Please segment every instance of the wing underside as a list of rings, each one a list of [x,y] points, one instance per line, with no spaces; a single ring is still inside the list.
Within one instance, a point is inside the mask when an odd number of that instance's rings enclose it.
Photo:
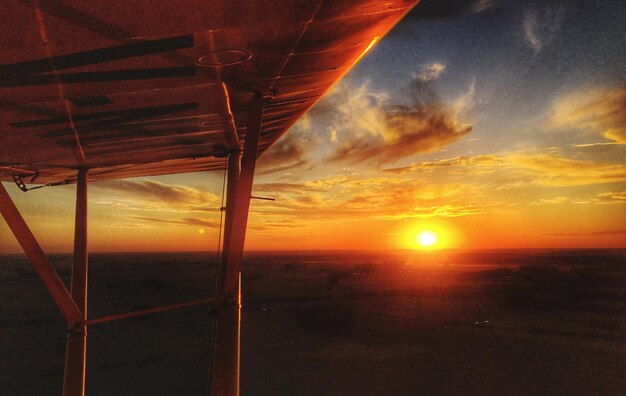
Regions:
[[[154,2],[147,0],[94,2],[70,1],[25,1],[2,5],[0,43],[0,180],[12,180],[14,174],[36,183],[72,182],[78,168],[90,168],[89,181],[116,178],[223,169],[225,153],[245,140],[248,108],[253,95],[271,96],[263,115],[259,155],[265,151],[338,80],[415,4],[415,0],[346,0],[200,1]]]

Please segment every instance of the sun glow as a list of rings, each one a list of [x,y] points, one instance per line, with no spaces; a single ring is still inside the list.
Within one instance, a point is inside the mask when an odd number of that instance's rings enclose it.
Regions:
[[[437,244],[438,240],[438,236],[434,232],[430,231],[421,231],[415,236],[415,241],[420,247],[425,248],[432,248]]]
[[[428,221],[421,221],[407,224],[397,230],[395,242],[396,246],[402,249],[419,250],[426,251],[448,249],[455,249],[463,246],[462,236],[459,229],[448,221],[436,219],[428,219]]]

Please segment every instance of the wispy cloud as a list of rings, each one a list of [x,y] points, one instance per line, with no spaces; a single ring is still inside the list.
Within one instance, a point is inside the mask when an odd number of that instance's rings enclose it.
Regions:
[[[598,162],[575,159],[553,155],[540,154],[536,155],[512,154],[507,157],[507,163],[530,173],[534,178],[534,182],[539,184],[551,186],[570,186],[609,183],[626,182],[626,166],[619,164]]]
[[[477,0],[472,6],[472,11],[475,13],[479,13],[491,8],[496,4],[495,0]]]
[[[591,198],[578,198],[567,196],[562,196],[545,199],[540,199],[530,204],[533,205],[558,204],[569,203],[579,205],[588,205],[592,204],[609,205],[626,205],[626,192],[605,192],[603,193],[599,193]]]
[[[215,205],[219,204],[220,197],[214,193],[187,186],[179,185],[170,185],[158,181],[152,180],[133,181],[127,180],[112,180],[94,184],[94,188],[111,192],[115,192],[134,199],[139,199],[166,204],[178,207],[198,207]]]
[[[543,154],[518,152],[495,155],[461,156],[442,160],[417,163],[404,167],[385,169],[391,173],[422,172],[440,168],[446,168],[453,167],[480,170],[472,173],[490,173],[498,171],[507,173],[516,172],[518,177],[517,187],[527,186],[531,183],[549,186],[570,186],[626,182],[626,166],[614,163],[607,163],[575,159],[554,154]],[[526,179],[519,179],[522,175],[526,175]],[[505,188],[501,184],[500,189]]]
[[[259,158],[257,174],[265,174],[276,173],[303,167],[311,167],[312,165],[308,157],[314,147],[318,144],[318,140],[311,132],[311,116],[307,113],[283,136],[265,153]]]
[[[306,219],[312,220],[329,219],[345,221],[353,221],[365,218],[372,220],[392,220],[437,217],[455,217],[476,215],[491,212],[510,210],[510,205],[504,202],[497,202],[486,198],[477,186],[460,183],[426,183],[412,177],[372,177],[368,175],[356,177],[325,178],[299,183],[268,185],[280,189],[278,200],[267,205],[255,205],[252,209],[253,213],[267,219],[273,216],[278,216],[301,220]],[[327,186],[312,193],[305,192],[311,188]]]
[[[574,147],[581,148],[593,147],[604,146],[608,146],[612,145],[621,144],[618,142],[597,142],[595,143],[576,144],[572,146]]]
[[[415,163],[405,167],[391,168],[383,170],[386,172],[395,173],[413,172],[435,168],[458,166],[481,167],[490,167],[496,165],[504,164],[505,159],[500,156],[491,154],[489,155],[461,156],[435,161],[430,161]]]
[[[531,202],[531,205],[558,205],[571,202],[571,198],[566,196],[559,196],[557,197],[541,199],[540,199],[534,202]]]
[[[605,138],[621,144],[626,144],[626,86],[612,89],[586,89],[582,88],[569,93],[557,99],[553,107],[553,124],[558,127],[571,127],[579,129],[588,129],[602,134]],[[605,141],[591,145],[607,144]]]
[[[438,79],[447,67],[443,64],[437,62],[429,65],[423,66],[421,71],[412,75],[414,79],[422,82],[426,82]]]
[[[595,203],[618,204],[626,204],[626,191],[619,192],[609,192],[597,194],[591,201]]]
[[[541,8],[530,8],[525,11],[523,22],[523,27],[526,40],[535,53],[539,53],[543,49],[552,43],[559,31],[562,23],[565,10],[562,6],[552,5],[548,5]]]
[[[584,237],[596,237],[611,236],[626,235],[626,230],[604,230],[602,231],[585,232],[569,233],[543,233],[542,235],[550,237],[563,237],[568,238],[575,237],[573,238]]]
[[[300,194],[312,192],[318,192],[325,191],[323,187],[315,185],[311,182],[291,183],[277,182],[270,183],[256,183],[254,186],[254,192],[266,192],[289,193],[295,193]]]
[[[189,218],[171,219],[167,218],[167,219],[152,217],[138,216],[134,216],[131,218],[138,220],[160,223],[163,223],[179,225],[185,225],[198,226],[210,228],[218,228],[218,222],[214,220],[210,220],[195,218]]]

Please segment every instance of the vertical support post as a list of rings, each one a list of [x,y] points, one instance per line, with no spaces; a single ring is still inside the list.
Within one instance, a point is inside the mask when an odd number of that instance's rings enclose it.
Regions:
[[[260,95],[255,95],[251,101],[241,167],[234,190],[231,190],[231,181],[235,181],[235,176],[231,179],[229,171],[229,194],[227,204],[227,220],[225,225],[225,238],[224,253],[227,258],[225,263],[222,283],[219,292],[229,301],[226,305],[219,307],[217,311],[215,335],[213,350],[213,361],[211,387],[211,396],[239,396],[241,303],[240,284],[241,278],[240,271],[249,211],[249,207],[263,116],[264,100]],[[228,211],[232,211],[229,218]],[[230,228],[226,233],[226,227]]]
[[[217,264],[222,268],[219,272],[218,288],[215,292],[221,294],[225,279],[224,279],[229,258],[229,247],[232,236],[232,232],[234,208],[236,196],[236,190],[239,178],[240,171],[241,151],[239,149],[230,153],[228,162],[226,208],[226,212],[224,230],[224,238],[223,245],[222,262]]]
[[[71,284],[71,295],[82,315],[81,323],[68,329],[68,335],[66,349],[63,396],[83,396],[85,392],[86,358],[87,328],[84,322],[87,318],[88,262],[87,239],[87,169],[80,169],[78,173],[77,182],[74,246],[74,253]]]
[[[41,247],[37,241],[4,187],[0,182],[0,212],[14,235],[35,269],[66,321],[68,326],[72,326],[82,321],[82,314],[70,296],[62,281],[51,265]]]

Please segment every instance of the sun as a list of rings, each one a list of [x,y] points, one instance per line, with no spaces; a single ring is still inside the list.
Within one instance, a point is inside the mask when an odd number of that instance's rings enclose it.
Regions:
[[[415,241],[420,247],[425,248],[429,248],[433,247],[437,244],[438,240],[437,236],[434,232],[430,231],[421,231],[417,235],[416,234]]]
[[[395,237],[396,245],[402,249],[417,250],[424,252],[436,251],[450,249],[455,249],[461,246],[462,241],[460,232],[455,225],[446,221],[438,220],[433,220],[426,222],[409,223],[398,229],[397,233],[391,234]]]

